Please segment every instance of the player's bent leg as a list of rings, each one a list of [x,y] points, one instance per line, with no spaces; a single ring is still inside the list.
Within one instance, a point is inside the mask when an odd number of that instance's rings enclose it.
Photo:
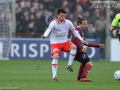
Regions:
[[[59,81],[57,78],[57,69],[58,63],[59,53],[54,53],[53,55],[52,68],[53,77],[53,81]]]
[[[85,64],[88,65],[88,64],[92,66],[93,68],[93,63],[90,61]]]
[[[91,61],[90,61],[88,62],[87,62],[83,70],[82,76],[80,80],[82,82],[91,82],[93,81],[87,78],[86,77],[90,71],[93,65]]]
[[[76,81],[80,81],[83,71],[83,70],[85,66],[85,65],[81,63],[80,68],[79,66],[78,76],[76,80]]]
[[[72,44],[69,49],[70,51],[74,49],[77,49],[77,46],[73,44]]]
[[[67,69],[72,72],[73,72],[72,65],[72,63],[76,54],[76,49],[77,49],[76,45],[72,44],[69,49],[70,51],[69,59]]]

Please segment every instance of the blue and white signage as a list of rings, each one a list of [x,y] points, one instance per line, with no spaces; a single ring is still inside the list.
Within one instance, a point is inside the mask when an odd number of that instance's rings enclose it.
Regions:
[[[30,59],[33,60],[51,60],[52,58],[51,53],[51,49],[50,40],[48,39],[41,40],[40,38],[12,38],[11,51],[9,57],[11,59],[19,59],[24,60],[22,59],[26,60],[24,59],[28,60]],[[87,48],[87,52],[88,56],[92,59],[90,60],[99,60],[99,48],[89,47],[85,46],[83,47]],[[59,60],[68,60],[69,57],[69,53],[61,52],[61,57],[60,55]],[[88,41],[92,43],[100,44],[99,43],[99,39],[85,39]]]

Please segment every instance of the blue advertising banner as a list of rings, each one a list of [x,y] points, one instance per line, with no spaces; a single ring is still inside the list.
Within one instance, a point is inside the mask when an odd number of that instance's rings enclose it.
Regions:
[[[9,58],[12,59],[19,59],[24,60],[22,59],[26,60],[24,59],[28,60],[30,59],[33,60],[51,60],[52,58],[51,53],[51,49],[50,40],[48,39],[41,40],[40,38],[12,38],[11,51],[9,55]],[[89,47],[88,47],[84,45],[85,48],[87,48],[87,52],[88,56],[92,59],[90,60],[99,60],[99,48]],[[59,60],[68,60],[69,56],[69,53],[61,52],[61,57],[60,55]],[[88,41],[92,43],[100,44],[99,43],[99,39],[85,39]]]

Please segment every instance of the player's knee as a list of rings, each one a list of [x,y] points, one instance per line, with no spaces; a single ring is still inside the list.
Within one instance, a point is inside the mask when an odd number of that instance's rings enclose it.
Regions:
[[[77,47],[78,46],[74,45],[73,44],[72,49],[77,49]]]
[[[59,56],[59,55],[60,54],[57,53],[53,54],[53,59],[54,59],[58,60]]]
[[[88,64],[92,66],[93,68],[93,63],[90,61],[91,62],[87,62],[86,65]]]
[[[58,56],[54,56],[53,58],[57,60],[58,60]]]

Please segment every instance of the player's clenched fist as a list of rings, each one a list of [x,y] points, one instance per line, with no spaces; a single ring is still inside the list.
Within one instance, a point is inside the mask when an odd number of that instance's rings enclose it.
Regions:
[[[104,48],[105,47],[104,44],[100,44],[99,47],[100,48]]]

